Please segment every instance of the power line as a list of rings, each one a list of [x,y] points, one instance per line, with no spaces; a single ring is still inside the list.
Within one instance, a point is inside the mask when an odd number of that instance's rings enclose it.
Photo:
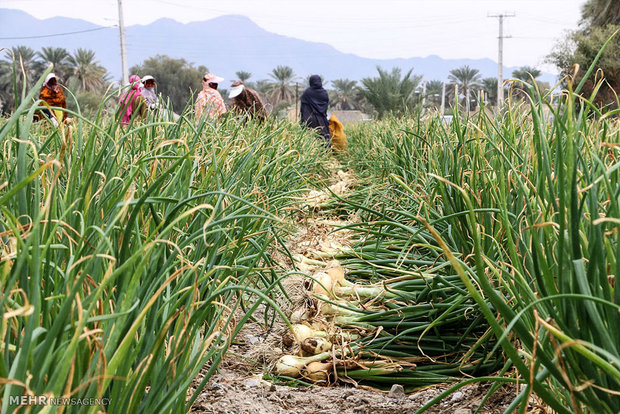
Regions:
[[[51,37],[71,35],[102,30],[117,27],[115,26],[110,26],[106,27],[101,27],[97,28],[78,31],[60,33],[43,35],[30,36],[18,37],[0,37],[0,40],[20,40],[27,39],[46,38]]]

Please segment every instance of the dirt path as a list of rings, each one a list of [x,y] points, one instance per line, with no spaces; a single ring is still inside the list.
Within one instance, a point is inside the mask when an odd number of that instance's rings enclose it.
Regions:
[[[388,392],[351,384],[328,386],[289,386],[267,381],[270,365],[283,354],[282,334],[284,327],[278,328],[268,333],[257,323],[248,323],[241,332],[220,366],[219,373],[213,376],[191,409],[192,413],[240,414],[248,413],[271,414],[323,413],[328,414],[395,414],[412,413],[446,389],[446,385],[433,386],[407,395],[397,386]],[[309,274],[328,263],[321,265],[316,260],[318,252],[349,246],[354,242],[353,232],[341,231],[332,233],[337,227],[357,221],[358,217],[353,216],[334,218],[320,208],[332,199],[330,191],[339,195],[346,195],[355,185],[355,177],[351,171],[345,171],[335,163],[329,166],[332,172],[328,190],[312,191],[299,200],[299,209],[295,216],[295,221],[298,231],[287,243],[287,247],[294,259],[298,269]],[[470,384],[425,412],[432,413],[472,414],[477,409],[491,384]],[[503,413],[516,395],[516,389],[506,387],[495,393],[486,403],[480,413]],[[304,276],[289,277],[286,286],[294,301],[300,302],[304,300]],[[287,268],[292,269],[290,258],[278,254],[277,260]],[[530,413],[546,412],[532,401]],[[290,315],[295,306],[283,301],[284,310]]]

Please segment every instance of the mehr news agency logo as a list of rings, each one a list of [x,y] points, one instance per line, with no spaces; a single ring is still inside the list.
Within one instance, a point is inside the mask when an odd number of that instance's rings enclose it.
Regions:
[[[107,406],[111,403],[109,398],[82,398],[54,397],[27,395],[20,396],[9,396],[9,405],[14,406]]]

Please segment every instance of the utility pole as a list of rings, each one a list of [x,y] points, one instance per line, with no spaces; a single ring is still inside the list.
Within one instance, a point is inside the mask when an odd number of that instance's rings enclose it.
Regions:
[[[123,15],[122,0],[117,0],[118,4],[119,27],[120,33],[120,45],[121,53],[122,75],[122,86],[129,84],[128,78],[127,59],[126,55],[125,34],[125,29]]]
[[[424,109],[426,101],[426,92],[427,82],[425,81],[422,86],[422,109],[421,113],[424,114]]]
[[[445,114],[445,104],[446,88],[446,84],[444,81],[442,84],[441,109],[440,107],[441,116],[443,117]]]
[[[299,94],[298,87],[298,82],[296,82],[295,85],[295,119],[297,119],[299,118],[298,105],[298,92]]]
[[[488,17],[498,18],[499,20],[498,52],[498,94],[497,92],[498,100],[498,108],[502,108],[504,98],[503,89],[503,39],[513,37],[511,36],[504,36],[503,32],[503,28],[504,18],[515,17],[515,13],[503,13],[498,15],[489,15]]]

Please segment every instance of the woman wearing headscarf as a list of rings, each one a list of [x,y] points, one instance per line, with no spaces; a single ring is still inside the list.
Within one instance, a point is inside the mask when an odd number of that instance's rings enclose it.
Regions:
[[[57,81],[57,76],[53,73],[47,74],[47,76],[40,92],[39,99],[43,101],[48,108],[41,111],[47,115],[51,122],[56,126],[62,121],[63,116],[63,112],[58,110],[52,110],[51,107],[57,107],[66,108],[66,99],[63,91]]]
[[[327,91],[323,88],[321,79],[319,75],[312,75],[309,79],[309,83],[310,87],[305,90],[301,97],[301,105],[300,109],[301,121],[310,128],[315,129],[325,139],[327,146],[330,141],[329,123],[327,117],[327,109],[329,105],[329,99]]]
[[[136,75],[129,76],[130,88],[121,95],[119,102],[120,115],[122,116],[121,120],[124,125],[128,124],[134,116],[142,119],[145,115],[147,107],[145,98],[142,95],[140,77]]]
[[[235,81],[232,86],[229,96],[231,99],[232,108],[236,114],[241,115],[247,114],[252,118],[262,121],[266,119],[267,112],[263,103],[260,97],[256,91],[250,88],[246,87],[242,81]]]
[[[219,83],[225,79],[219,77],[212,73],[209,73],[204,76],[202,81],[203,89],[198,95],[195,104],[195,114],[198,119],[202,116],[212,119],[215,119],[227,112],[225,104],[222,97],[217,89]]]
[[[142,78],[141,80],[145,87],[142,90],[142,95],[145,98],[148,108],[152,110],[156,109],[159,105],[159,99],[157,95],[155,90],[156,84],[155,77],[148,75]]]

